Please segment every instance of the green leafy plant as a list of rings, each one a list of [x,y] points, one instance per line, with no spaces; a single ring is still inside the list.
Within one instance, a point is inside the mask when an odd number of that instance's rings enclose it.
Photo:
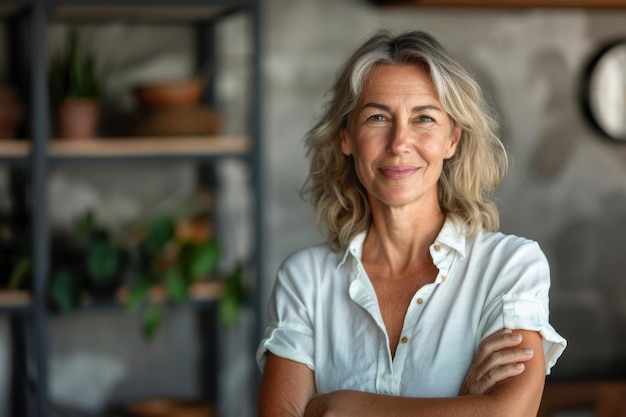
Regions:
[[[88,292],[97,298],[101,296],[111,297],[115,289],[119,286],[124,268],[124,262],[127,256],[125,249],[119,244],[115,242],[105,228],[97,224],[93,212],[88,212],[78,219],[73,229],[68,232],[55,234],[52,243],[52,268],[51,295],[57,306],[64,312],[73,312],[79,305],[82,292]]]
[[[118,241],[113,239],[109,232],[97,222],[93,212],[87,212],[77,220],[69,231],[55,232],[52,237],[51,275],[50,294],[56,306],[64,313],[71,313],[79,307],[84,293],[98,299],[98,291],[105,290],[103,296],[111,299],[122,284],[121,276],[131,277],[125,304],[129,310],[143,313],[142,334],[147,340],[151,340],[160,328],[169,304],[180,305],[190,300],[192,289],[195,283],[220,280],[218,270],[222,256],[222,248],[212,236],[208,223],[204,217],[189,218],[168,214],[157,217],[148,222],[135,237]],[[218,302],[218,313],[223,326],[230,327],[235,326],[246,297],[243,283],[244,265],[238,264],[221,279],[223,289]],[[11,269],[11,287],[20,286],[30,273],[31,255],[26,251],[14,259]],[[155,298],[150,295],[156,290],[163,296]]]
[[[144,337],[149,340],[153,338],[162,323],[168,303],[172,302],[176,305],[189,301],[191,289],[195,282],[214,280],[221,257],[221,248],[206,229],[206,223],[201,220],[178,219],[171,215],[165,215],[154,219],[147,226],[143,236],[134,249],[133,274],[137,279],[135,283],[130,289],[126,305],[132,311],[144,311],[144,318],[142,326]],[[223,324],[230,326],[235,324],[241,307],[244,301],[244,293],[242,281],[244,267],[237,265],[224,281],[224,293],[219,302],[219,311]],[[150,299],[150,291],[158,287],[164,291],[165,297],[156,301]]]
[[[100,94],[100,78],[97,69],[95,56],[87,51],[81,43],[78,29],[74,27],[69,32],[64,50],[54,53],[51,60],[50,69],[50,83],[52,96],[57,102],[67,97],[82,98],[97,98]]]

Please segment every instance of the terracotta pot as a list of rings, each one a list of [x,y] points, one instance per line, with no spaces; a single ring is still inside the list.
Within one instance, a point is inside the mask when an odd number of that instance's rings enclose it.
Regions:
[[[23,108],[16,91],[13,87],[6,85],[0,85],[0,139],[15,138],[17,130],[22,119],[23,113]]]
[[[210,417],[214,415],[214,405],[202,402],[178,400],[158,399],[153,399],[134,403],[129,405],[127,409],[133,417]]]
[[[71,98],[67,98],[60,103],[57,109],[57,132],[59,138],[74,139],[80,139],[93,138],[97,136],[97,130],[99,119],[99,105],[97,100],[93,99]]]
[[[200,103],[202,98],[204,87],[204,80],[192,78],[193,79],[147,83],[136,86],[134,91],[139,105],[144,109],[151,110],[178,107],[197,107]]]
[[[153,400],[148,400],[137,402],[128,406],[127,409],[133,416],[140,417],[167,417],[175,403],[171,400],[165,399],[155,399]]]

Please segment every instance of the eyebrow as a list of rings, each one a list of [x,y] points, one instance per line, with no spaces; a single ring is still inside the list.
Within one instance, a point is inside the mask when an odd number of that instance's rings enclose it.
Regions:
[[[415,113],[420,112],[426,110],[433,110],[441,112],[442,110],[438,107],[434,105],[423,105],[419,106],[416,106],[412,108],[412,112]],[[371,107],[380,109],[389,112],[391,112],[391,108],[389,106],[382,104],[370,102],[363,105],[362,109],[363,108]]]

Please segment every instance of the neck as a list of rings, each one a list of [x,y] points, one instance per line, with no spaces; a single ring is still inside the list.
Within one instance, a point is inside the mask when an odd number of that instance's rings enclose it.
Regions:
[[[402,276],[403,272],[426,265],[432,265],[432,260],[429,249],[439,233],[445,221],[445,214],[441,211],[438,202],[416,210],[409,207],[397,209],[387,207],[380,209],[372,208],[372,222],[363,246],[363,263],[387,269],[392,274],[389,276]]]

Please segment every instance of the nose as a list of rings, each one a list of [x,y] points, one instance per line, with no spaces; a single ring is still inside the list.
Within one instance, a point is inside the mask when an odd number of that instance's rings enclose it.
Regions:
[[[409,149],[410,137],[410,130],[407,124],[403,123],[394,123],[393,128],[389,130],[388,147],[388,152],[394,155],[401,155],[407,153]]]

